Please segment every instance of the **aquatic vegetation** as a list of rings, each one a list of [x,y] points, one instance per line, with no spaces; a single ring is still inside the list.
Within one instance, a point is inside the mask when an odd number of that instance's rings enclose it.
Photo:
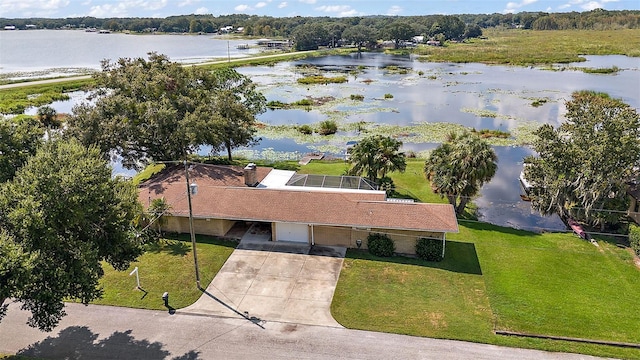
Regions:
[[[612,66],[614,67],[606,68],[577,68],[580,70],[586,73],[593,74],[611,74],[616,73],[621,70],[616,66]]]
[[[252,159],[264,160],[268,162],[275,162],[284,161],[297,160],[301,159],[303,155],[299,152],[291,152],[277,151],[272,148],[266,148],[262,150],[243,149],[233,150],[233,156],[237,158]]]
[[[326,120],[321,122],[320,123],[318,127],[317,132],[317,133],[321,135],[331,135],[336,133],[338,129],[338,126],[335,120]]]
[[[297,82],[301,84],[319,84],[340,83],[344,83],[348,81],[347,77],[342,76],[332,77],[326,77],[322,75],[312,75],[314,76],[309,76],[302,78],[297,79]]]
[[[299,132],[305,135],[309,135],[313,134],[313,130],[311,126],[307,124],[303,124],[305,125],[298,126],[297,128]]]
[[[387,92],[384,96],[385,99],[393,99],[394,97],[392,94],[388,93]]]
[[[531,106],[535,107],[539,107],[545,104],[548,100],[549,99],[544,98],[540,98],[542,99],[535,99],[531,104]]]
[[[499,117],[499,114],[493,111],[488,110],[484,109],[463,108],[462,108],[460,111],[473,114],[479,117],[491,118],[495,118]]]
[[[508,132],[502,131],[501,130],[487,129],[476,130],[474,127],[471,131],[472,133],[476,133],[478,135],[482,138],[508,138],[512,135]]]
[[[351,100],[358,101],[362,101],[364,100],[364,96],[360,94],[351,94],[350,97]]]

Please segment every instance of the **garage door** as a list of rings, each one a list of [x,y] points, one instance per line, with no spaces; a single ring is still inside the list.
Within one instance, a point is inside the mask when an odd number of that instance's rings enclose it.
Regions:
[[[304,224],[280,223],[276,223],[276,241],[285,241],[296,242],[309,243],[309,234],[308,225]]]

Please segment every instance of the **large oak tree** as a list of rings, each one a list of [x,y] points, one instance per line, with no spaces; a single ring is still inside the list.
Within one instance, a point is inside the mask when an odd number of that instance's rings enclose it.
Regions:
[[[76,141],[65,142],[51,141],[42,146],[16,173],[12,180],[0,185],[0,320],[6,310],[9,297],[22,304],[22,309],[32,312],[28,324],[49,332],[65,314],[63,300],[70,299],[86,304],[102,295],[102,291],[97,282],[103,275],[101,261],[105,261],[118,270],[124,270],[141,254],[142,249],[132,228],[132,222],[142,209],[138,201],[135,187],[130,183],[111,176],[111,168],[97,148],[86,149]]]
[[[212,71],[197,67],[185,67],[170,61],[166,56],[150,53],[148,61],[144,59],[120,59],[117,63],[103,62],[102,72],[95,76],[103,88],[96,96],[95,104],[86,103],[75,107],[65,132],[67,137],[76,137],[86,146],[97,145],[104,154],[116,154],[122,157],[123,165],[129,168],[139,168],[151,161],[170,161],[184,159],[187,154],[195,152],[201,145],[211,145],[214,149],[229,145],[235,147],[250,143],[256,115],[265,111],[265,98],[256,89],[252,81],[229,67]],[[233,109],[244,107],[243,117],[236,119],[225,117],[226,109]],[[235,131],[220,132],[220,121],[241,121],[225,128]]]
[[[525,176],[532,186],[532,207],[543,214],[557,213],[563,217],[573,216],[592,225],[601,227],[618,222],[625,214],[627,204],[626,183],[636,167],[640,166],[640,116],[637,111],[621,100],[613,99],[606,94],[586,91],[572,93],[572,99],[566,102],[566,121],[556,129],[547,124],[538,129],[534,147],[539,155],[526,158]]]

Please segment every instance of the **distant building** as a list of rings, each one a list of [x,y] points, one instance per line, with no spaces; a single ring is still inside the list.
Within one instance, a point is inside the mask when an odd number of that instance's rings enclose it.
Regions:
[[[4,30],[16,30],[16,27],[13,25],[6,25],[4,28]]]

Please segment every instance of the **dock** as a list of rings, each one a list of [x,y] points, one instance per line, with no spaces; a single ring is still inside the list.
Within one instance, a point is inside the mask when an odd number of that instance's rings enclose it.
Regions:
[[[320,160],[324,158],[325,154],[323,153],[309,153],[311,154],[306,154],[299,162],[300,165],[305,165],[309,164],[312,160]]]

